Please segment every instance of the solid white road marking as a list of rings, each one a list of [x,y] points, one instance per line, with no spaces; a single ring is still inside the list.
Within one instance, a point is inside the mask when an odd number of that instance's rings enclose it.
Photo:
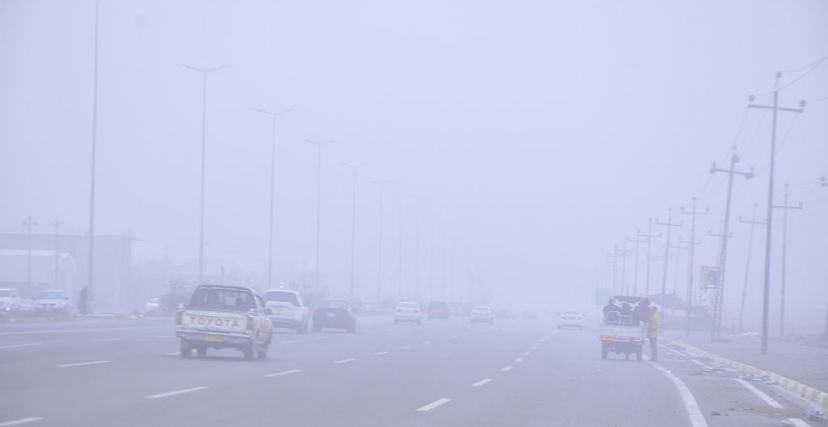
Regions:
[[[379,351],[373,354],[376,356],[384,355],[390,353],[387,351]]]
[[[492,381],[491,379],[487,378],[486,378],[472,384],[472,387],[479,387],[484,385]]]
[[[697,365],[702,367],[706,367],[707,365],[695,359],[690,359],[691,363],[693,363]]]
[[[26,418],[15,420],[4,422],[0,422],[0,427],[7,427],[24,424],[43,420],[43,418],[37,417],[28,417],[30,418]]]
[[[802,420],[797,418],[789,418],[788,421],[792,424],[797,427],[809,427],[811,426]]]
[[[75,329],[53,330],[28,330],[22,331],[0,332],[0,336],[21,335],[46,334],[55,334],[78,333],[93,333],[123,331],[138,331],[145,330],[168,329],[171,327],[167,326],[159,326],[157,327],[124,328],[108,328],[86,329]]]
[[[674,383],[682,399],[692,427],[707,427],[708,425],[694,397],[687,387],[684,382],[657,363],[653,362],[649,362],[651,366],[655,367],[658,370]]]
[[[421,407],[416,410],[426,412],[448,403],[451,399],[446,398],[442,398],[433,402]]]
[[[177,352],[173,352],[165,353],[166,356],[176,356],[180,354],[180,352],[176,351]]]
[[[197,391],[206,389],[208,387],[202,386],[197,386],[199,387],[194,387],[180,390],[163,393],[152,395],[146,396],[147,399],[155,399],[167,397]]]
[[[407,345],[400,348],[403,350],[408,350],[414,348],[410,345]]]
[[[299,369],[290,369],[292,370],[288,370],[269,374],[265,375],[265,377],[276,377],[288,375],[301,372],[301,370]]]
[[[0,349],[10,349],[17,348],[35,346],[39,346],[44,344],[42,343],[26,343],[22,344],[17,344],[0,346]]]
[[[502,372],[508,372],[512,370],[514,368],[511,366],[506,366],[501,369]]]
[[[344,359],[332,362],[335,364],[343,364],[355,361],[357,359],[351,358],[348,358]]]
[[[524,361],[525,360],[521,357],[519,357],[515,359],[515,361],[516,363],[520,363]]]
[[[783,406],[777,401],[757,388],[753,385],[741,379],[734,379],[756,395],[770,406],[777,409],[783,409]]]
[[[99,360],[97,361],[84,362],[76,363],[57,365],[58,368],[62,368],[75,367],[92,365],[105,364],[113,362],[110,360]]]

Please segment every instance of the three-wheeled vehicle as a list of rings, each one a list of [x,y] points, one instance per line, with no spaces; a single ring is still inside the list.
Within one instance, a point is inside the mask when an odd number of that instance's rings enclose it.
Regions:
[[[638,361],[642,361],[642,354],[643,346],[647,336],[646,323],[634,321],[633,311],[642,298],[631,296],[617,296],[613,298],[621,309],[609,311],[605,314],[600,329],[600,340],[602,344],[602,358],[607,359],[609,352],[623,354],[627,360],[631,354],[635,354]]]

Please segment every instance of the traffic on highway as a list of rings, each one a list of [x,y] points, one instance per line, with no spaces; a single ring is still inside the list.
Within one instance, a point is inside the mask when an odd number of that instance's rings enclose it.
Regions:
[[[672,2],[653,0],[424,0],[403,2],[382,0],[0,0],[0,427],[221,426],[374,427],[828,427],[828,2],[822,0],[751,0]]]

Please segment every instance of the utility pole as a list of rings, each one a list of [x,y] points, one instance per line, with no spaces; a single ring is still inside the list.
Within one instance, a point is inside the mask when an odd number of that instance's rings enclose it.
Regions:
[[[637,229],[635,239],[626,239],[630,242],[635,243],[634,272],[633,285],[633,289],[632,296],[638,296],[638,281],[639,261],[640,243],[644,243],[641,239],[642,234],[639,229]]]
[[[680,234],[678,237],[678,243],[671,248],[676,250],[676,261],[674,269],[674,280],[672,293],[677,296],[677,291],[679,278],[679,274],[681,258],[681,252],[684,250],[688,250],[693,242],[684,240]]]
[[[30,215],[24,219],[23,225],[26,229],[27,235],[27,281],[29,289],[29,293],[33,291],[32,266],[32,248],[33,244],[32,239],[32,231],[34,227],[38,225],[36,220]]]
[[[306,142],[313,145],[317,148],[317,168],[316,191],[316,225],[315,264],[314,283],[313,287],[314,291],[319,291],[320,273],[320,264],[321,214],[321,183],[322,161],[322,151],[323,147],[333,143],[333,141],[329,141],[319,142],[306,139]]]
[[[398,200],[398,258],[397,273],[398,295],[398,301],[401,301],[403,297],[403,253],[404,232],[403,217],[403,199],[410,195],[404,194],[399,194],[395,196]]]
[[[788,205],[788,189],[789,185],[786,183],[784,187],[783,205],[774,205],[773,208],[779,209],[783,209],[783,235],[782,254],[781,277],[780,302],[780,337],[784,337],[785,309],[786,283],[786,266],[787,244],[787,229],[788,211],[792,209],[800,210],[803,209],[803,203],[801,202],[797,205]]]
[[[645,279],[645,287],[644,296],[649,298],[650,277],[652,256],[651,253],[651,247],[652,239],[661,237],[661,232],[657,235],[652,235],[652,225],[653,221],[651,217],[648,221],[648,225],[647,234],[641,235],[639,233],[638,237],[645,237],[647,240],[647,259]]]
[[[608,253],[608,257],[612,258],[612,275],[611,273],[612,281],[612,293],[615,294],[618,292],[617,283],[617,260],[619,251],[616,244],[612,250],[612,251]]]
[[[738,326],[740,332],[744,332],[743,325],[744,311],[746,299],[752,255],[752,250],[755,228],[756,225],[766,225],[765,221],[756,221],[756,217],[758,206],[755,202],[751,219],[748,221],[744,220],[740,217],[739,219],[741,223],[750,224],[750,228],[747,251],[747,258],[746,262],[740,306]]]
[[[804,111],[805,101],[800,101],[800,108],[779,107],[778,102],[779,92],[780,86],[781,72],[776,72],[773,94],[773,105],[770,106],[753,104],[755,97],[750,95],[748,108],[767,109],[772,110],[772,128],[770,150],[770,158],[768,192],[766,226],[766,239],[765,256],[764,277],[762,327],[762,336],[761,353],[766,355],[767,351],[770,280],[771,253],[773,208],[774,178],[776,146],[777,116],[779,111],[783,111],[801,113]]]
[[[623,244],[621,252],[616,254],[616,255],[621,257],[622,266],[621,273],[620,294],[625,294],[626,290],[625,276],[626,274],[626,260],[628,255],[631,255],[631,253],[627,248],[627,244],[629,239],[626,236],[623,241]]]
[[[277,121],[277,117],[293,111],[293,108],[277,112],[272,112],[262,109],[255,109],[255,111],[266,115],[271,118],[271,155],[270,180],[269,209],[269,223],[268,246],[268,289],[272,289],[273,279],[273,245],[274,223],[275,187],[276,154],[277,148],[276,137]]]
[[[663,299],[666,294],[666,288],[668,272],[669,255],[671,231],[672,227],[682,227],[684,222],[674,223],[672,221],[672,207],[668,211],[668,217],[667,222],[661,222],[656,218],[656,225],[662,225],[666,227],[666,236],[662,283],[661,293]]]
[[[826,310],[826,321],[824,334],[824,338],[828,341],[828,310]],[[821,186],[824,187],[828,187],[828,182],[825,177],[821,177]]]
[[[417,215],[416,223],[415,238],[415,272],[414,277],[415,285],[414,300],[419,302],[420,282],[420,254],[421,232],[421,228],[420,217],[421,216]]]
[[[721,248],[719,262],[719,270],[716,297],[714,307],[714,314],[713,325],[711,329],[711,340],[716,340],[720,339],[726,269],[727,251],[727,247],[729,235],[730,210],[732,198],[733,179],[734,175],[740,175],[748,179],[753,178],[753,168],[748,172],[736,171],[735,166],[740,160],[739,156],[734,152],[731,156],[730,165],[729,169],[724,169],[718,168],[715,161],[710,170],[710,174],[723,173],[728,173],[728,183],[721,241]]]
[[[54,266],[53,265],[54,271],[53,285],[55,289],[60,289],[59,273],[60,247],[60,222],[56,220],[51,224],[54,226],[55,234],[55,243]]]
[[[200,184],[200,205],[199,236],[199,260],[198,285],[203,284],[204,272],[204,221],[205,199],[205,180],[206,158],[206,146],[207,98],[207,78],[209,73],[221,70],[227,67],[226,65],[209,69],[201,69],[186,64],[182,64],[183,67],[202,74],[202,109],[201,144],[201,161]]]
[[[382,285],[383,243],[383,228],[384,206],[384,198],[385,186],[389,183],[386,181],[374,180],[370,182],[378,187],[379,196],[378,217],[378,242],[377,265],[377,277],[376,300],[377,305],[379,308],[382,296]]]
[[[357,186],[358,170],[362,165],[355,165],[346,163],[342,165],[350,168],[352,173],[352,207],[351,230],[351,245],[350,270],[349,293],[349,297],[350,301],[354,302],[355,274],[355,260],[356,238],[356,216],[357,212],[356,203]]]
[[[696,217],[702,215],[707,215],[710,209],[706,207],[704,211],[698,211],[696,205],[697,201],[697,197],[692,197],[691,209],[687,212],[683,207],[679,209],[682,215],[691,215],[690,243],[692,242],[689,249],[687,288],[687,306],[686,315],[685,336],[688,336],[691,328],[691,313],[693,297],[693,279],[694,265],[696,240]]]
[[[89,199],[89,222],[87,264],[87,282],[84,305],[86,313],[92,313],[92,296],[94,281],[94,247],[95,225],[96,191],[97,136],[98,130],[97,122],[98,96],[99,21],[99,1],[96,0],[95,5],[94,53],[93,56],[93,79],[91,134],[90,190]]]

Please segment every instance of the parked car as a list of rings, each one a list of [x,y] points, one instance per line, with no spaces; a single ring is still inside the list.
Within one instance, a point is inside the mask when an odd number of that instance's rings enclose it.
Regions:
[[[20,297],[19,291],[15,288],[0,288],[0,315],[10,315],[19,312],[20,306]]]
[[[450,309],[449,305],[445,302],[439,301],[434,301],[429,304],[427,311],[428,320],[437,319],[441,319],[448,320],[450,316]]]
[[[584,325],[584,315],[581,311],[575,310],[565,310],[560,312],[558,318],[558,327],[559,329],[567,327],[583,329]]]
[[[60,290],[43,290],[36,294],[33,300],[33,311],[37,313],[48,314],[69,314],[70,310],[69,298]]]
[[[493,324],[494,316],[493,312],[491,308],[487,306],[476,306],[471,310],[470,318],[472,323],[486,323]]]
[[[233,348],[242,352],[247,360],[266,358],[272,335],[272,325],[268,316],[269,312],[260,296],[251,289],[246,287],[217,285],[202,285],[195,289],[188,304],[178,311],[176,317],[177,335],[180,339],[180,355],[184,358],[190,358],[194,349],[199,357],[206,356],[208,348],[222,349]]]
[[[397,324],[403,322],[409,322],[421,325],[423,316],[419,303],[415,302],[398,302],[394,311],[394,323]]]
[[[310,308],[304,303],[300,293],[292,290],[272,290],[264,292],[263,297],[266,305],[271,311],[270,318],[274,328],[287,328],[303,334],[307,333],[310,320]]]
[[[343,300],[327,300],[319,303],[313,312],[312,325],[313,332],[319,332],[323,329],[341,329],[351,333],[355,333],[357,325],[355,316],[349,303]]]
[[[161,306],[159,298],[155,297],[156,298],[151,298],[145,303],[144,310],[144,314],[157,314],[161,312]]]

